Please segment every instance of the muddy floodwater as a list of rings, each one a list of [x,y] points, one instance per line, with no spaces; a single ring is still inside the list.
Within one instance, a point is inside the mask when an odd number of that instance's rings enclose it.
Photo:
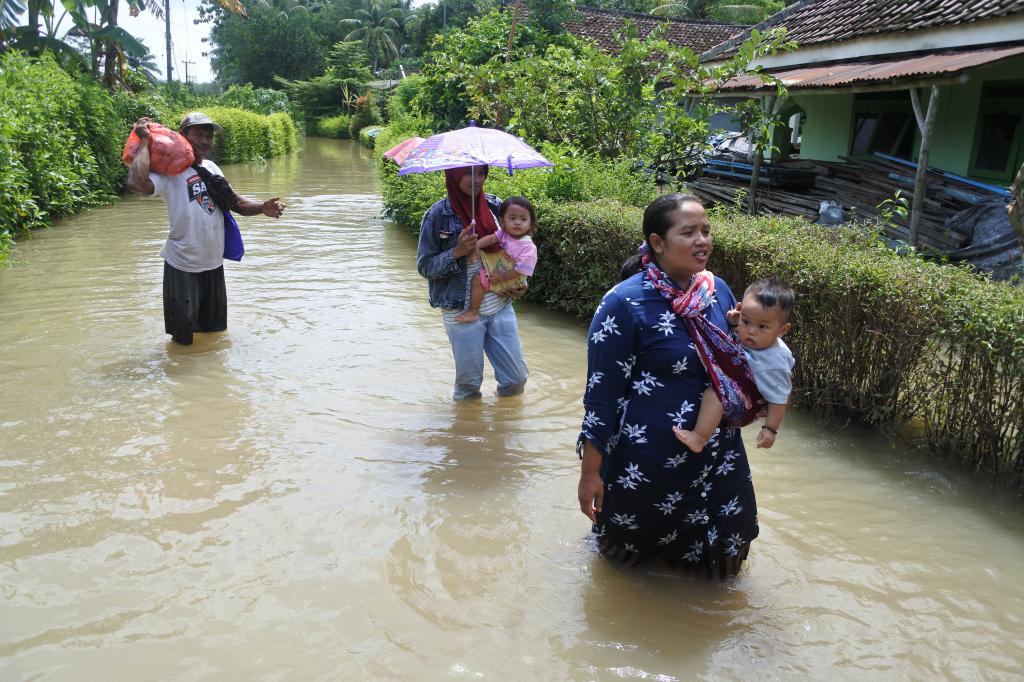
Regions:
[[[310,139],[301,153],[264,164],[224,167],[239,192],[264,198],[279,195],[290,205],[283,219],[241,219],[247,252],[242,264],[228,263],[229,330],[180,348],[162,334],[160,248],[167,231],[162,200],[134,198],[84,213],[19,244],[0,282],[0,680],[147,680],[1020,680],[1024,674],[1024,516],[1020,502],[871,433],[822,426],[808,415],[791,411],[772,451],[750,450],[762,529],[743,575],[729,582],[711,582],[656,568],[622,569],[597,557],[575,498],[578,464],[574,451],[585,375],[586,327],[576,320],[526,304],[520,308],[521,335],[532,374],[524,396],[457,405],[450,402],[452,362],[440,316],[427,305],[426,284],[414,269],[415,237],[384,220],[372,152],[352,143]]]

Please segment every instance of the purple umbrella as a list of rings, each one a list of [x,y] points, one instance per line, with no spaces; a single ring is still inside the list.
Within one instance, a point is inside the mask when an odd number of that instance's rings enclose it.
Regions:
[[[478,127],[471,121],[468,127],[434,135],[415,148],[401,164],[399,175],[436,171],[462,167],[473,167],[481,165],[507,167],[510,176],[514,170],[554,166],[550,162],[519,138],[499,130]],[[472,219],[474,223],[476,202],[470,202],[472,207]]]
[[[469,166],[488,165],[508,168],[510,174],[515,170],[553,166],[545,158],[519,138],[499,130],[477,127],[471,122],[469,127],[434,135],[419,145],[402,163],[399,175],[435,171]]]

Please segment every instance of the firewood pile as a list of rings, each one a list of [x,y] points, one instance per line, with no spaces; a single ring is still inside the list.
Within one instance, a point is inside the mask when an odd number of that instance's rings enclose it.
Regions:
[[[872,222],[882,215],[881,202],[893,197],[898,189],[906,199],[908,208],[912,203],[915,167],[911,164],[878,157],[867,159],[844,157],[842,163],[802,160],[770,164],[774,167],[813,170],[811,182],[804,188],[775,188],[763,177],[758,189],[757,202],[759,210],[802,217],[811,221],[817,220],[822,201],[836,201],[843,207],[845,221]],[[946,253],[964,246],[971,236],[958,230],[956,225],[947,225],[947,218],[955,213],[996,195],[991,191],[939,171],[929,170],[920,227],[920,247]],[[686,182],[690,190],[707,202],[735,204],[738,193],[745,195],[749,189],[749,180],[713,177],[703,177]],[[909,216],[905,219],[894,216],[894,225],[883,226],[883,233],[895,240],[909,241]]]

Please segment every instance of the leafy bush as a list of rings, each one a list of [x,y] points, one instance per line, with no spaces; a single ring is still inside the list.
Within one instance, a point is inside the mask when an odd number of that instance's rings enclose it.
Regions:
[[[266,115],[281,113],[290,113],[291,107],[287,95],[277,90],[266,88],[256,88],[249,84],[243,85],[232,85],[217,100],[217,106],[239,108],[255,113]]]
[[[351,135],[350,130],[351,116],[345,115],[339,115],[320,119],[316,123],[316,135],[323,137],[342,139],[350,139]]]
[[[387,105],[389,122],[415,113],[410,103],[423,86],[423,77],[417,74],[413,74],[401,80],[395,88],[390,97]]]
[[[363,145],[372,149],[375,148],[375,143],[376,137],[383,128],[380,126],[372,125],[360,129],[357,135],[358,141],[363,144]]]
[[[487,14],[471,20],[464,30],[450,30],[446,38],[441,35],[435,36],[430,50],[424,57],[421,80],[410,105],[439,128],[450,129],[466,125],[468,118],[468,103],[465,75],[468,67],[482,65],[498,55],[505,55],[510,28],[510,14],[493,10]],[[514,50],[517,57],[523,58],[544,50],[553,39],[566,45],[572,42],[571,37],[561,36],[555,39],[546,33],[522,22],[516,29]]]

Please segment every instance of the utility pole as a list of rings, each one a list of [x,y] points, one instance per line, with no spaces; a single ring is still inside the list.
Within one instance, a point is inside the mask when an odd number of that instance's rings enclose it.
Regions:
[[[164,0],[165,26],[166,58],[166,79],[169,85],[172,81],[172,63],[171,40],[170,7],[170,0]]]
[[[185,74],[185,82],[187,86],[191,89],[191,85],[188,73],[188,66],[191,64],[195,64],[196,62],[188,60],[181,60],[184,66]]]

